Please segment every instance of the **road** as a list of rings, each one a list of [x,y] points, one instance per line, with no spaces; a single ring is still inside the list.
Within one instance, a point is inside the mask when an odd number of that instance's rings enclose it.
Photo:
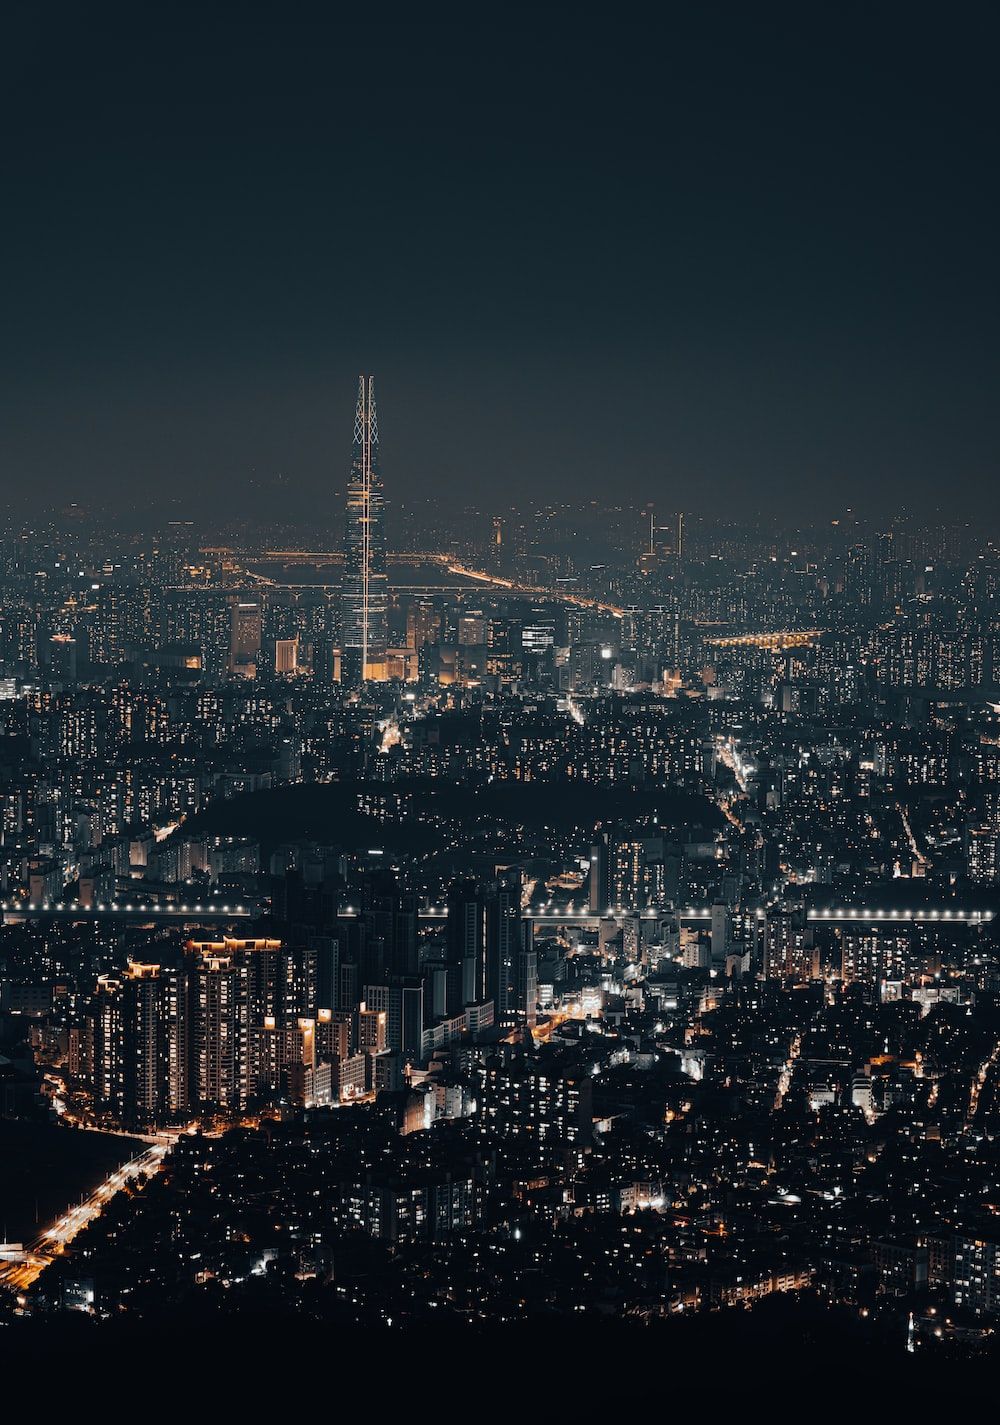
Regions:
[[[130,1182],[142,1175],[148,1176],[159,1172],[172,1141],[158,1142],[133,1159],[115,1169],[88,1198],[75,1207],[69,1209],[28,1246],[24,1260],[0,1265],[0,1284],[19,1292],[26,1290],[88,1224],[100,1216],[108,1202]]]
[[[998,1066],[1000,1066],[1000,1039],[994,1045],[992,1052],[984,1061],[972,1081],[967,1116],[967,1123],[971,1123],[978,1111],[985,1092],[988,1110],[990,1103],[996,1099],[996,1086],[995,1082]]]
[[[897,803],[897,808],[908,844],[914,859],[920,864],[925,871],[930,868],[931,862],[921,850],[914,833],[905,807]]]
[[[801,1046],[801,1034],[796,1031],[790,1043],[788,1056],[779,1074],[774,1105],[775,1110],[779,1110],[782,1106],[792,1081],[795,1063],[800,1054]]]

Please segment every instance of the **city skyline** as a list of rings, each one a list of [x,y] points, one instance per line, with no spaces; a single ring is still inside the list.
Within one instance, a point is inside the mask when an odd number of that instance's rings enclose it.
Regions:
[[[968,1371],[993,1359],[1000,1246],[994,1222],[1000,1101],[1000,614],[1000,551],[973,521],[839,518],[792,530],[662,506],[414,504],[384,530],[374,375],[358,378],[348,496],[300,531],[238,519],[219,540],[186,518],[129,528],[78,512],[27,523],[9,512],[0,527],[0,1336],[33,1344],[79,1319],[104,1344],[120,1326],[144,1341],[164,1316],[197,1316],[217,1335],[248,1318],[413,1344],[420,1332],[548,1330],[641,1330],[672,1360],[730,1339],[744,1352],[775,1322],[808,1360],[818,1335],[849,1359],[871,1351],[912,1385],[923,1366]],[[363,655],[364,555],[369,559],[369,659]]]
[[[353,1398],[391,1425],[464,1392],[460,1408],[570,1415],[804,1413],[854,1422],[966,1410],[1000,1363],[1000,542],[996,8],[831,4],[431,7],[15,4],[0,17],[3,332],[0,350],[0,1336],[5,1403],[26,1387],[31,1416],[146,1407],[154,1387],[192,1413],[327,1413]]]

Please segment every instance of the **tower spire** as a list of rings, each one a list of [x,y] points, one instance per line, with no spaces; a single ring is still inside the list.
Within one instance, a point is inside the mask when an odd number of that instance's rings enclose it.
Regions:
[[[374,376],[361,374],[359,378],[354,431],[354,443],[356,448],[365,444],[367,439],[377,452],[378,440],[377,414],[374,390]]]
[[[356,448],[362,443],[365,425],[366,393],[365,379],[364,375],[359,375],[357,400],[354,431],[354,444]]]

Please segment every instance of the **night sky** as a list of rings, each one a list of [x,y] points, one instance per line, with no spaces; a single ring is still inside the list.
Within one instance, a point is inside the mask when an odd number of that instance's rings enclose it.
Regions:
[[[998,25],[995,6],[831,3],[637,6],[107,5],[5,6],[0,26],[2,361],[0,464],[4,491],[20,510],[74,497],[97,504],[177,497],[189,512],[253,508],[257,484],[283,474],[292,516],[344,488],[357,371],[376,371],[385,480],[396,500],[429,493],[501,507],[513,498],[623,498],[692,510],[833,515],[850,503],[881,516],[900,505],[998,517]]]

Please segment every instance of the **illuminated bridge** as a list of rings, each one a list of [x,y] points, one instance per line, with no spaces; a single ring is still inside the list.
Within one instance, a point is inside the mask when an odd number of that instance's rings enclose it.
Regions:
[[[34,920],[81,922],[94,920],[209,921],[227,921],[252,918],[261,914],[261,906],[255,902],[232,903],[198,902],[180,904],[156,904],[134,900],[100,903],[93,907],[85,907],[75,903],[27,903],[11,901],[0,902],[0,913],[5,924]]]
[[[808,923],[842,924],[846,922],[879,923],[927,924],[954,923],[975,925],[989,923],[995,918],[996,912],[989,908],[935,907],[901,908],[891,909],[849,906],[822,908],[810,908],[806,914]]]
[[[752,647],[762,649],[782,650],[797,647],[808,646],[821,636],[823,630],[816,629],[769,632],[752,632],[707,638],[706,642],[709,646],[720,648]]]
[[[178,904],[156,904],[136,900],[102,903],[90,908],[74,903],[46,903],[0,902],[4,924],[35,920],[62,920],[72,922],[108,919],[163,921],[225,921],[256,918],[267,909],[258,901],[219,904],[213,901]],[[808,924],[841,925],[849,924],[942,925],[987,925],[995,919],[998,912],[993,908],[952,906],[879,908],[863,906],[835,906],[806,909],[805,917]],[[616,906],[601,914],[569,907],[562,909],[547,908],[523,912],[522,918],[537,927],[573,927],[597,930],[603,920],[617,919],[634,913]],[[711,905],[663,909],[645,909],[638,912],[640,920],[650,922],[673,917],[683,923],[708,923],[711,919]],[[442,905],[419,910],[419,919],[426,923],[445,922],[448,912]],[[342,920],[357,919],[358,910],[347,906],[337,917]],[[765,918],[765,909],[757,909],[758,918]]]
[[[994,909],[979,907],[901,907],[888,909],[863,906],[808,908],[805,920],[810,924],[842,925],[847,924],[946,925],[950,924],[987,925],[997,916]],[[575,908],[528,910],[521,917],[537,927],[570,927],[597,930],[603,920],[620,918],[633,913],[616,906],[601,914]],[[675,918],[683,923],[708,923],[711,919],[711,905],[682,907],[676,910],[645,909],[637,913],[641,921],[653,922],[667,918]],[[419,912],[420,921],[443,922],[447,914],[445,907],[430,907]],[[349,906],[339,918],[355,918],[358,912]],[[757,917],[762,920],[767,912],[762,908],[757,910]]]
[[[550,602],[560,602],[609,614],[617,618],[623,618],[625,611],[622,607],[583,593],[528,584],[505,577],[494,572],[473,567],[447,554],[426,551],[422,552],[390,552],[387,556],[388,563],[400,565],[427,565],[440,569],[443,574],[460,578],[472,586],[481,586],[484,592],[497,593],[507,592],[519,597]],[[306,565],[317,567],[343,565],[343,554],[337,551],[314,551],[268,550],[257,563],[279,563],[285,566]],[[323,584],[305,585],[286,580],[276,580],[252,568],[247,570],[249,576],[261,583],[291,588],[308,587],[327,587]],[[444,591],[452,587],[445,579],[431,587]],[[420,586],[408,586],[407,591],[415,594]]]
[[[342,565],[344,561],[343,550],[269,550],[263,552],[260,560],[270,562],[279,562],[286,565],[301,564],[313,566]],[[432,562],[437,563],[446,562],[446,556],[436,551],[422,551],[420,552],[388,552],[387,557],[389,562],[399,564],[419,564]]]

